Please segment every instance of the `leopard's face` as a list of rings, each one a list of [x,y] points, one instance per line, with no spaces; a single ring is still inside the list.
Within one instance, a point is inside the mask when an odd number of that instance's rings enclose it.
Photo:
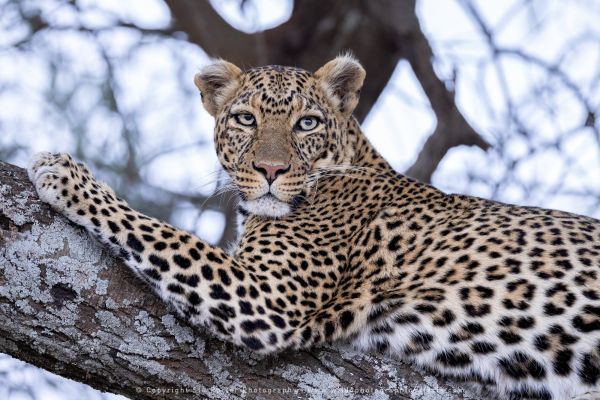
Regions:
[[[222,166],[229,174],[241,197],[241,206],[250,213],[270,217],[283,217],[304,200],[311,190],[317,173],[340,162],[345,133],[344,128],[358,99],[358,91],[364,77],[364,72],[358,63],[350,57],[342,57],[329,63],[314,74],[297,68],[273,66],[253,69],[243,72],[233,65],[222,61],[209,67],[196,76],[196,83],[202,92],[204,106],[216,117],[215,138],[216,150]]]
[[[260,68],[243,74],[242,84],[231,102],[221,112],[215,132],[215,140],[217,153],[224,169],[229,173],[233,182],[239,190],[243,204],[248,211],[277,217],[287,214],[293,206],[301,201],[306,194],[310,183],[309,174],[317,159],[324,156],[329,137],[328,126],[337,118],[316,86],[314,79],[308,72],[289,68]]]

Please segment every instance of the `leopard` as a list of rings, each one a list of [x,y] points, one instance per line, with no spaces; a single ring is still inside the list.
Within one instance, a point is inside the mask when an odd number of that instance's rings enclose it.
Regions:
[[[482,383],[501,399],[562,399],[588,395],[600,388],[600,220],[556,210],[512,205],[467,195],[447,193],[395,171],[368,141],[354,115],[366,73],[360,62],[351,55],[340,55],[313,72],[295,67],[274,65],[242,69],[224,60],[215,60],[193,77],[206,111],[215,118],[214,141],[217,157],[236,191],[239,235],[228,251],[132,208],[107,185],[94,177],[87,166],[65,153],[40,153],[32,157],[27,171],[41,200],[109,248],[189,324],[203,328],[210,334],[256,353],[274,354],[344,341],[363,351],[388,354],[443,377]]]

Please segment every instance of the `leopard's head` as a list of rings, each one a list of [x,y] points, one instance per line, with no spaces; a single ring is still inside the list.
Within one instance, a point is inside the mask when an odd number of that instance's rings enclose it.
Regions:
[[[353,57],[346,55],[332,60],[313,73],[293,67],[271,66],[250,69],[245,71],[226,61],[220,61],[208,66],[195,76],[195,83],[201,92],[203,105],[216,120],[215,133],[215,145],[220,162],[239,191],[241,198],[241,207],[253,214],[271,217],[283,217],[305,198],[310,191],[315,171],[326,169],[345,162],[344,158],[347,153],[344,148],[348,142],[346,129],[359,98],[359,94],[366,72]]]

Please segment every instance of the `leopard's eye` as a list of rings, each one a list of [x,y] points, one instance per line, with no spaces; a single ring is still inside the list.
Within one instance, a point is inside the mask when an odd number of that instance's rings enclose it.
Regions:
[[[254,116],[252,114],[248,113],[243,113],[239,114],[235,114],[234,117],[237,123],[238,123],[245,126],[253,126],[256,124],[256,120]]]
[[[308,117],[303,117],[298,121],[296,125],[296,129],[302,131],[309,131],[313,130],[319,125],[320,121],[317,117],[311,116],[306,116]]]

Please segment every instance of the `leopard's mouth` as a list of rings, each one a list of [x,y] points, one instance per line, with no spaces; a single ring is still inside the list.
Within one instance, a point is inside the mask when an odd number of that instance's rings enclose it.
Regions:
[[[253,200],[241,200],[239,206],[251,214],[273,218],[281,218],[291,212],[292,208],[290,204],[280,200],[275,196],[269,192]]]
[[[283,200],[279,199],[276,195],[271,192],[270,192],[260,197],[262,198],[269,199],[277,201],[284,202]]]

